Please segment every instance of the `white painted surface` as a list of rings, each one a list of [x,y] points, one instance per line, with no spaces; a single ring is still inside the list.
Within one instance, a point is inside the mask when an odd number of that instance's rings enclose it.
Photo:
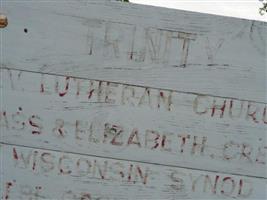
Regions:
[[[5,163],[4,168],[4,186],[3,190],[4,196],[13,199],[197,199],[264,199],[265,195],[266,179],[251,178],[242,176],[235,176],[227,174],[206,172],[146,164],[116,160],[114,159],[106,159],[80,155],[37,149],[6,145],[1,145],[1,150],[2,154],[1,161]]]
[[[3,129],[3,141],[7,143],[68,151],[98,156],[165,164],[191,168],[262,177],[266,177],[266,153],[267,149],[266,140],[266,104],[207,96],[203,96],[141,87],[58,76],[12,70],[3,70],[3,103],[0,121]]]
[[[213,95],[232,97],[262,102],[266,102],[266,23],[253,21],[159,8],[114,2],[94,1],[72,1],[67,4],[62,1],[26,2],[20,2],[4,1],[3,8],[9,17],[10,24],[3,32],[3,66],[10,68],[22,69],[40,72],[50,72],[87,78],[108,80],[147,86]],[[25,27],[28,32],[24,32]]]
[[[234,198],[261,199],[266,198],[266,129],[267,121],[266,101],[266,23],[135,5],[93,0],[89,1],[55,1],[29,2],[7,1],[3,2],[3,8],[9,20],[9,26],[2,30],[1,91],[0,125],[1,129],[1,193],[3,198],[7,198],[58,199],[66,198],[73,199],[175,199],[183,198],[196,199]],[[82,170],[86,170],[86,159],[104,164],[111,163],[107,177],[99,178],[102,169],[90,165],[85,175],[77,174],[81,168],[77,167],[77,160],[83,160]],[[140,176],[144,181],[146,166],[152,171],[146,184],[140,182]],[[60,165],[72,167],[72,172],[60,171]],[[136,180],[126,178],[129,171],[134,170]],[[137,167],[131,169],[131,163],[135,166],[142,166],[142,176]],[[173,172],[182,177],[184,185],[178,177],[173,177]],[[66,160],[61,151],[65,152]],[[215,187],[216,176],[218,183]],[[123,177],[119,170],[123,170]]]

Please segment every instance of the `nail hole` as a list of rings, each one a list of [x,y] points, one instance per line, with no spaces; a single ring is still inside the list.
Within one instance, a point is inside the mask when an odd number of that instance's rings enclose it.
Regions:
[[[25,28],[24,31],[26,33],[29,31]]]

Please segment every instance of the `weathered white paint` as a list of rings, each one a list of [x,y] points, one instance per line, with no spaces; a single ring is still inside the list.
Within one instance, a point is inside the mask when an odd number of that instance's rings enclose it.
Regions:
[[[254,199],[266,199],[266,169],[267,151],[266,68],[266,23],[179,11],[106,1],[62,0],[64,1],[3,1],[3,12],[8,17],[9,25],[1,31],[1,42],[2,50],[0,91],[1,95],[0,121],[1,135],[1,183],[0,192],[3,198],[15,199],[19,198],[42,199],[180,199],[219,199],[223,198]]]
[[[59,76],[10,70],[2,70],[3,80],[1,87],[3,96],[3,105],[0,111],[0,125],[3,131],[2,141],[7,143],[60,150],[99,156],[164,164],[187,167],[197,169],[216,171],[262,177],[266,177],[266,153],[267,149],[266,140],[266,104],[207,96],[200,96],[196,94],[190,94],[119,84]]]
[[[110,159],[106,159],[60,152],[7,145],[1,145],[1,160],[4,164],[3,188],[3,198],[6,199],[194,199],[198,198],[203,199],[265,199],[266,179],[254,178],[218,173],[211,173],[207,172],[147,164]]]
[[[236,97],[247,100],[253,100],[266,103],[266,23],[211,15],[144,6],[103,1],[70,1],[63,1],[46,1],[40,2],[26,1],[3,1],[3,9],[8,16],[10,24],[3,32],[3,66],[10,68],[29,70],[40,72],[50,72],[86,78],[100,79],[168,89],[230,97]]]

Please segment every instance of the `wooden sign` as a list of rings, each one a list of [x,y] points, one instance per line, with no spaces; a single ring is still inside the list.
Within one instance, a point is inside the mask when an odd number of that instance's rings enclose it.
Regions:
[[[10,70],[2,70],[3,80],[3,105],[1,115],[1,123],[4,131],[3,140],[7,143],[68,151],[90,155],[96,155],[106,157],[119,158],[165,164],[206,170],[217,171],[261,177],[266,177],[266,131],[266,104],[234,99],[216,97],[134,86],[130,85],[69,77]],[[206,162],[211,162],[207,167]]]
[[[0,161],[3,168],[1,175],[1,193],[3,199],[195,199],[266,199],[267,121],[266,78],[266,23],[174,10],[107,1],[78,1],[24,2],[3,1],[3,9],[9,21],[8,26],[2,29],[2,40],[3,54],[0,85],[1,93],[0,121],[1,135]]]
[[[105,80],[183,91],[253,100],[262,102],[266,102],[266,62],[265,58],[266,40],[266,23],[254,21],[224,17],[131,4],[111,3],[104,1],[77,1],[66,2],[62,1],[41,3],[35,2],[13,2],[7,1],[3,2],[3,6],[11,22],[3,32],[4,58],[2,63],[5,67],[42,72],[50,72],[86,78]]]
[[[130,199],[134,197],[138,199],[192,199],[199,198],[203,199],[208,198],[216,199],[229,198],[265,198],[266,179],[261,179],[218,173],[203,172],[203,171],[169,167],[156,165],[101,158],[60,152],[41,149],[37,149],[8,145],[1,145],[1,151],[3,156],[2,160],[5,172],[3,193],[5,199],[16,199],[20,198],[27,199]]]

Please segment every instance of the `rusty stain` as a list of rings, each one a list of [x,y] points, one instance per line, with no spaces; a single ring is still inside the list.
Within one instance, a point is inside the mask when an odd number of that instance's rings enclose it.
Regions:
[[[7,182],[6,185],[6,193],[5,198],[6,200],[9,199],[10,186],[11,188],[13,186],[12,182]]]
[[[214,116],[216,109],[222,110],[221,111],[220,118],[223,118],[224,113],[226,105],[226,100],[224,100],[224,102],[222,106],[221,107],[215,104],[216,103],[216,99],[215,101],[214,99],[213,104],[211,116],[212,118]]]
[[[13,158],[16,160],[18,160],[18,156],[15,148],[13,148]]]
[[[6,16],[2,14],[0,14],[0,28],[5,28],[8,24],[8,20]]]
[[[43,93],[44,93],[44,84],[42,82],[41,85],[40,92]]]

